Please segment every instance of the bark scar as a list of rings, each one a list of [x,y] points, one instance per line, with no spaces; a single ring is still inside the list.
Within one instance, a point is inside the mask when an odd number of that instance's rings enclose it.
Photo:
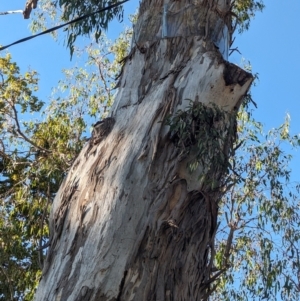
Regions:
[[[115,119],[113,117],[109,117],[97,122],[93,127],[92,136],[89,142],[89,145],[87,150],[85,153],[86,158],[89,154],[89,153],[93,154],[96,150],[97,146],[101,141],[107,137],[112,130],[115,123]]]

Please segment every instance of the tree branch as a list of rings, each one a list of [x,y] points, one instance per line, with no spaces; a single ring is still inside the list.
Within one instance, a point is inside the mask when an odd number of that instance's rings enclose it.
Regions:
[[[23,10],[16,10],[12,11],[0,12],[0,15],[4,15],[18,13],[23,13]]]
[[[13,292],[13,288],[11,279],[7,274],[4,268],[0,265],[0,268],[2,272],[6,278],[9,285],[9,289],[8,287],[11,297],[11,301],[13,301],[13,296],[14,296]]]
[[[16,109],[14,105],[12,105],[12,109],[14,114],[14,119],[17,127],[16,132],[26,141],[36,148],[44,152],[51,153],[51,151],[42,147],[39,146],[34,142],[27,137],[21,130]]]
[[[23,13],[24,19],[29,19],[30,17],[31,11],[37,7],[37,4],[38,0],[27,0]]]

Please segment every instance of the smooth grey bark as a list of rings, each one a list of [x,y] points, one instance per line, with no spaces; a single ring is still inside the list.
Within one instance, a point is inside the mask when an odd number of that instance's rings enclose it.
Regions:
[[[183,156],[170,137],[170,129],[164,122],[167,116],[187,107],[191,100],[208,105],[214,103],[231,114],[235,114],[252,81],[252,76],[224,59],[230,38],[229,1],[177,1],[143,0],[140,8],[139,19],[135,27],[131,52],[125,61],[119,85],[119,90],[111,114],[113,121],[108,128],[100,126],[100,134],[82,150],[57,194],[52,209],[50,221],[50,245],[42,278],[35,297],[35,301],[50,300],[76,301],[81,300],[97,301],[102,300],[202,300],[209,295],[213,274],[212,265],[218,210],[217,206],[221,192],[199,180],[204,173],[209,180],[222,181],[224,170],[219,166],[213,166],[208,159],[193,175],[188,171],[187,164],[193,154]],[[220,142],[226,155],[232,143],[234,133],[224,133],[224,141]],[[222,55],[217,48],[222,49]]]

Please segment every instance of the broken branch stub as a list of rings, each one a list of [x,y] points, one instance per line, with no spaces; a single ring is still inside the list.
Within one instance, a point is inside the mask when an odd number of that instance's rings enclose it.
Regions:
[[[25,7],[23,13],[24,19],[29,19],[30,17],[30,16],[32,9],[36,9],[38,1],[39,0],[28,0],[25,5]]]

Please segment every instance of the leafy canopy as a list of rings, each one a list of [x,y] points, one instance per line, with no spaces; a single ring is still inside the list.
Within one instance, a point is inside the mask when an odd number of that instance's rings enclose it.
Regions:
[[[291,151],[300,148],[300,135],[293,135],[289,134],[290,120],[288,115],[282,125],[264,134],[262,124],[254,120],[248,110],[242,108],[238,115],[238,123],[239,137],[235,145],[236,151],[230,162],[232,168],[226,180],[226,192],[220,204],[220,222],[216,240],[217,250],[215,265],[219,270],[223,271],[222,275],[216,283],[216,289],[213,300],[299,300],[300,294],[299,276],[300,270],[300,259],[299,255],[300,241],[299,231],[300,223],[300,202],[299,197],[300,183],[291,183],[291,174],[290,163],[292,159]]]

